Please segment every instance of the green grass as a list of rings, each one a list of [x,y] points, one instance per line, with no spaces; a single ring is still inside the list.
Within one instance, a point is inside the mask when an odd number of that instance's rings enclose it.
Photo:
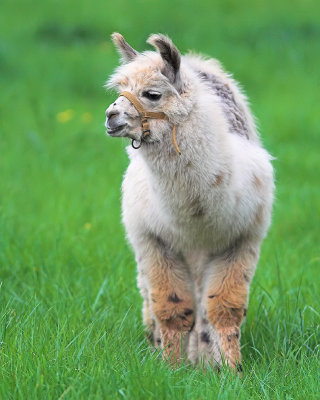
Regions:
[[[265,1],[207,0],[197,4],[190,1],[106,1],[7,0],[2,6],[1,20],[2,38],[0,49],[2,86],[1,95],[2,167],[1,192],[1,226],[0,395],[0,399],[249,399],[319,399],[320,362],[319,357],[320,330],[319,289],[320,248],[319,121],[320,87],[320,7],[318,2],[299,0]],[[128,162],[124,149],[125,141],[107,138],[104,133],[104,110],[114,96],[103,91],[102,85],[119,61],[108,37],[114,31],[121,31],[138,50],[146,49],[145,39],[152,32],[167,32],[183,52],[192,49],[219,58],[244,86],[260,123],[263,140],[267,148],[276,158],[277,195],[271,230],[264,244],[258,269],[252,284],[249,310],[242,332],[244,378],[235,377],[227,371],[218,374],[211,370],[204,371],[185,365],[173,371],[150,352],[144,336],[141,318],[141,299],[136,287],[134,258],[126,243],[120,220],[120,184]]]

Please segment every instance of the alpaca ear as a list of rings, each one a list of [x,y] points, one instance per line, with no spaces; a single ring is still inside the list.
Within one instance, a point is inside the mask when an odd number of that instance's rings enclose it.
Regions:
[[[112,40],[120,55],[123,63],[127,63],[134,60],[135,58],[139,53],[130,46],[125,40],[123,36],[119,33],[114,32],[111,36]]]
[[[170,38],[162,34],[153,34],[148,38],[147,42],[156,48],[159,52],[164,62],[164,67],[163,74],[168,77],[170,81],[177,89],[181,90],[181,83],[180,70],[181,56],[179,51],[173,43]]]

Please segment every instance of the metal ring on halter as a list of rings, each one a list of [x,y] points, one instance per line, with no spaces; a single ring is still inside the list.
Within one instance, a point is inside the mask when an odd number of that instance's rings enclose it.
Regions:
[[[141,146],[142,142],[140,139],[139,141],[135,139],[132,139],[132,140],[131,144],[134,149],[139,149]],[[137,142],[138,144],[139,145],[135,145],[134,142]]]

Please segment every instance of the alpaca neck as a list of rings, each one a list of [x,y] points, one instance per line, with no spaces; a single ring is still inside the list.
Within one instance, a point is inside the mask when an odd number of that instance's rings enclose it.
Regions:
[[[140,153],[153,176],[161,186],[166,180],[169,185],[181,183],[183,185],[202,185],[203,181],[210,180],[212,175],[221,173],[221,171],[227,171],[230,157],[226,145],[226,140],[228,133],[221,131],[221,126],[217,126],[217,122],[205,114],[201,115],[196,109],[195,115],[196,119],[192,116],[184,123],[180,124],[177,128],[176,138],[182,155],[178,154],[172,141],[172,133],[169,126],[166,135],[163,136],[163,140],[157,143],[143,144]]]

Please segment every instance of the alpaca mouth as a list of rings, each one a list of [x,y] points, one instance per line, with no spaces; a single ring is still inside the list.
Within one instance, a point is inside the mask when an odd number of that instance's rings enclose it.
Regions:
[[[111,127],[107,125],[106,128],[107,126],[107,133],[111,136],[116,136],[117,134],[117,133],[121,132],[124,128],[125,127],[127,126],[126,122],[125,124],[122,124],[117,126],[113,128],[111,128]]]

